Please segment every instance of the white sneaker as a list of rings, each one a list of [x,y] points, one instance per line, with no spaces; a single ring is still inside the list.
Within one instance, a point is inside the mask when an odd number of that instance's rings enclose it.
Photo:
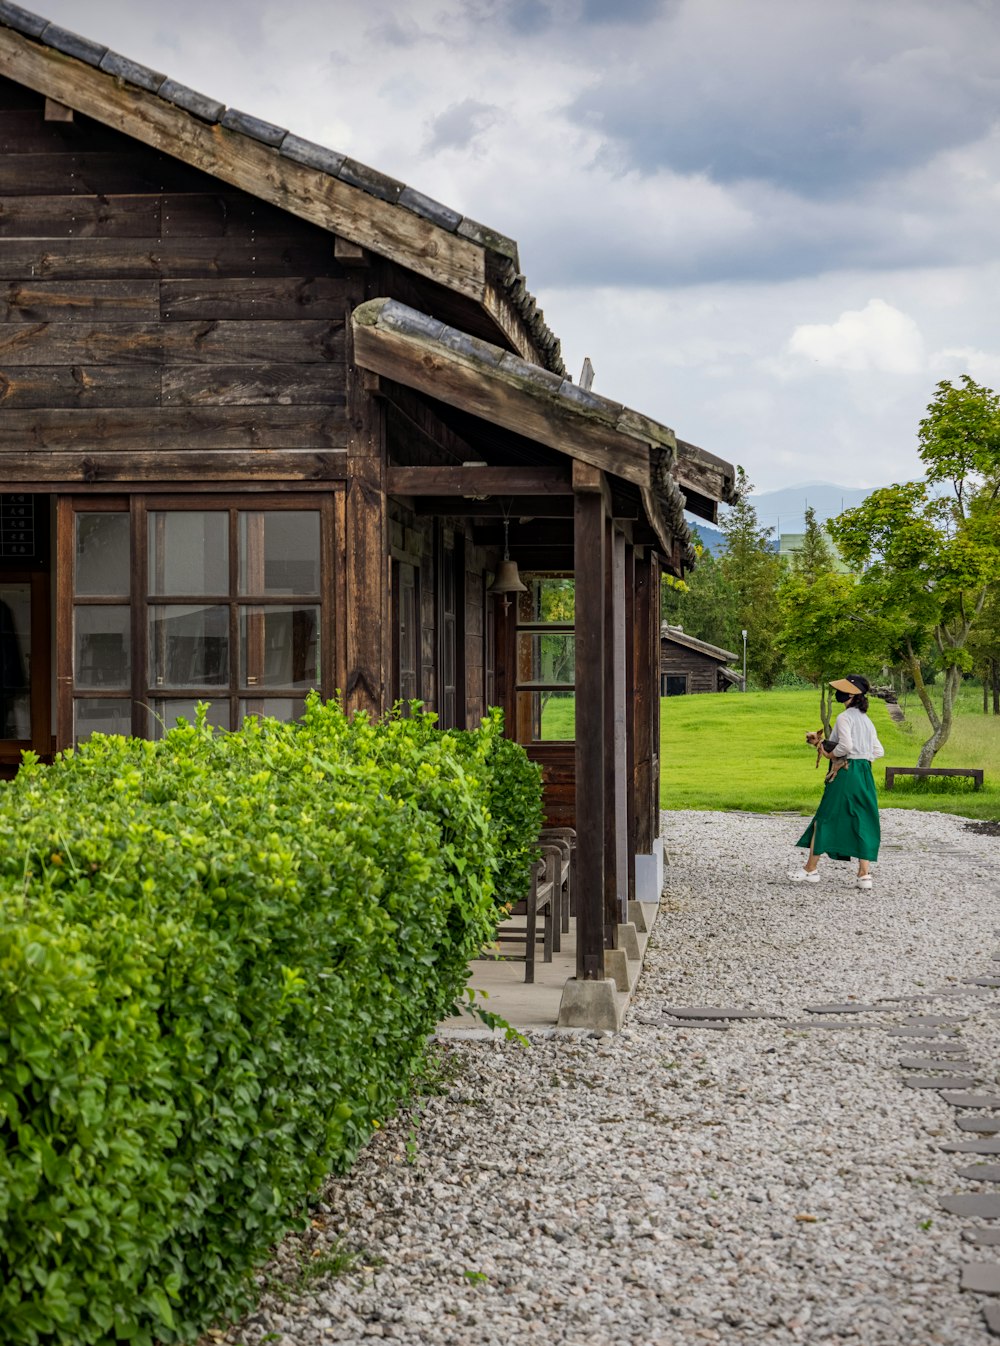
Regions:
[[[788,872],[788,879],[793,882],[803,882],[816,883],[820,880],[818,870],[810,871],[803,868]]]
[[[870,874],[862,876],[857,876],[856,881],[856,888],[863,890],[871,890],[873,886],[872,876]]]

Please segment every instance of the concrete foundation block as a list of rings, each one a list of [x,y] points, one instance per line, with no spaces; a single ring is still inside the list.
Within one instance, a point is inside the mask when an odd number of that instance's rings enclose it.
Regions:
[[[617,995],[614,980],[581,980],[569,978],[563,988],[557,1026],[599,1029],[616,1032],[620,1030],[624,1018],[625,1000]]]
[[[624,950],[628,958],[633,961],[640,961],[642,956],[639,944],[637,929],[635,924],[630,921],[626,923],[620,923],[617,927],[617,937],[618,947]]]
[[[604,954],[605,971],[608,978],[612,980],[617,990],[627,993],[631,990],[629,959],[625,949],[620,947],[615,949],[605,949]]]
[[[636,854],[636,898],[641,903],[658,903],[662,884],[658,886],[658,868],[656,856],[652,854]]]
[[[645,908],[642,901],[636,900],[629,900],[627,906],[628,920],[635,928],[638,933],[649,933],[649,928],[647,921]]]

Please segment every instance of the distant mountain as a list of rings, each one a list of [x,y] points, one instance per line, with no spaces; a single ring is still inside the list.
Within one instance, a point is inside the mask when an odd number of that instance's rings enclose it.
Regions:
[[[801,534],[805,529],[805,510],[809,505],[815,510],[817,519],[820,523],[862,503],[875,488],[850,488],[831,483],[815,482],[754,494],[749,497],[756,510],[761,527],[774,530],[776,548],[779,536],[785,534]],[[689,514],[686,520],[702,544],[715,556],[724,549],[724,536],[720,530]],[[724,519],[726,510],[723,506],[719,515]]]
[[[710,552],[714,555],[718,555],[724,548],[725,540],[722,532],[701,520],[696,520],[690,517],[687,521],[695,538]]]
[[[761,527],[773,529],[777,534],[804,532],[805,526],[805,510],[809,505],[815,510],[817,519],[821,523],[838,515],[844,510],[861,504],[875,488],[851,488],[824,482],[814,482],[751,495],[749,499],[756,509]]]

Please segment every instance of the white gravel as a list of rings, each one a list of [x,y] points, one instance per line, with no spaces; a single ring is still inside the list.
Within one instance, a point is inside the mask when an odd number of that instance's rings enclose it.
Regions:
[[[348,1177],[330,1183],[307,1236],[286,1241],[268,1275],[288,1284],[265,1294],[259,1310],[218,1342],[296,1346],[385,1338],[410,1345],[569,1343],[592,1346],[696,1346],[697,1342],[852,1343],[861,1346],[973,1346],[990,1341],[982,1316],[983,1297],[957,1290],[963,1261],[1000,1261],[1000,1249],[971,1249],[959,1236],[970,1221],[940,1211],[938,1196],[998,1189],[955,1176],[974,1156],[943,1154],[941,1141],[969,1138],[936,1091],[903,1088],[899,1056],[934,1053],[929,1042],[888,1037],[884,1030],[914,1013],[968,1014],[958,1030],[978,1079],[995,1084],[1000,1057],[1000,991],[963,986],[961,979],[999,971],[1000,838],[969,834],[954,816],[893,809],[883,814],[884,848],[871,894],[854,889],[852,867],[825,861],[819,886],[788,884],[802,818],[690,812],[663,815],[669,862],[664,900],[626,1030],[619,1035],[539,1034],[528,1050],[495,1042],[447,1043],[442,1052],[454,1079],[445,1092],[385,1126]],[[752,1005],[802,1021],[806,1005],[933,992],[938,998],[917,1004],[879,1004],[850,1029],[801,1031],[773,1019],[739,1022],[726,1033],[672,1027],[663,1020],[663,1005]],[[359,1255],[339,1277],[320,1274],[330,1253],[340,1247]]]

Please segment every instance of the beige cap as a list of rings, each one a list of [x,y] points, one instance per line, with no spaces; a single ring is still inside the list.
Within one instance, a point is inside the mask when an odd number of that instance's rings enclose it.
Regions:
[[[848,695],[867,694],[871,686],[867,679],[859,675],[854,675],[829,682],[829,686]]]

